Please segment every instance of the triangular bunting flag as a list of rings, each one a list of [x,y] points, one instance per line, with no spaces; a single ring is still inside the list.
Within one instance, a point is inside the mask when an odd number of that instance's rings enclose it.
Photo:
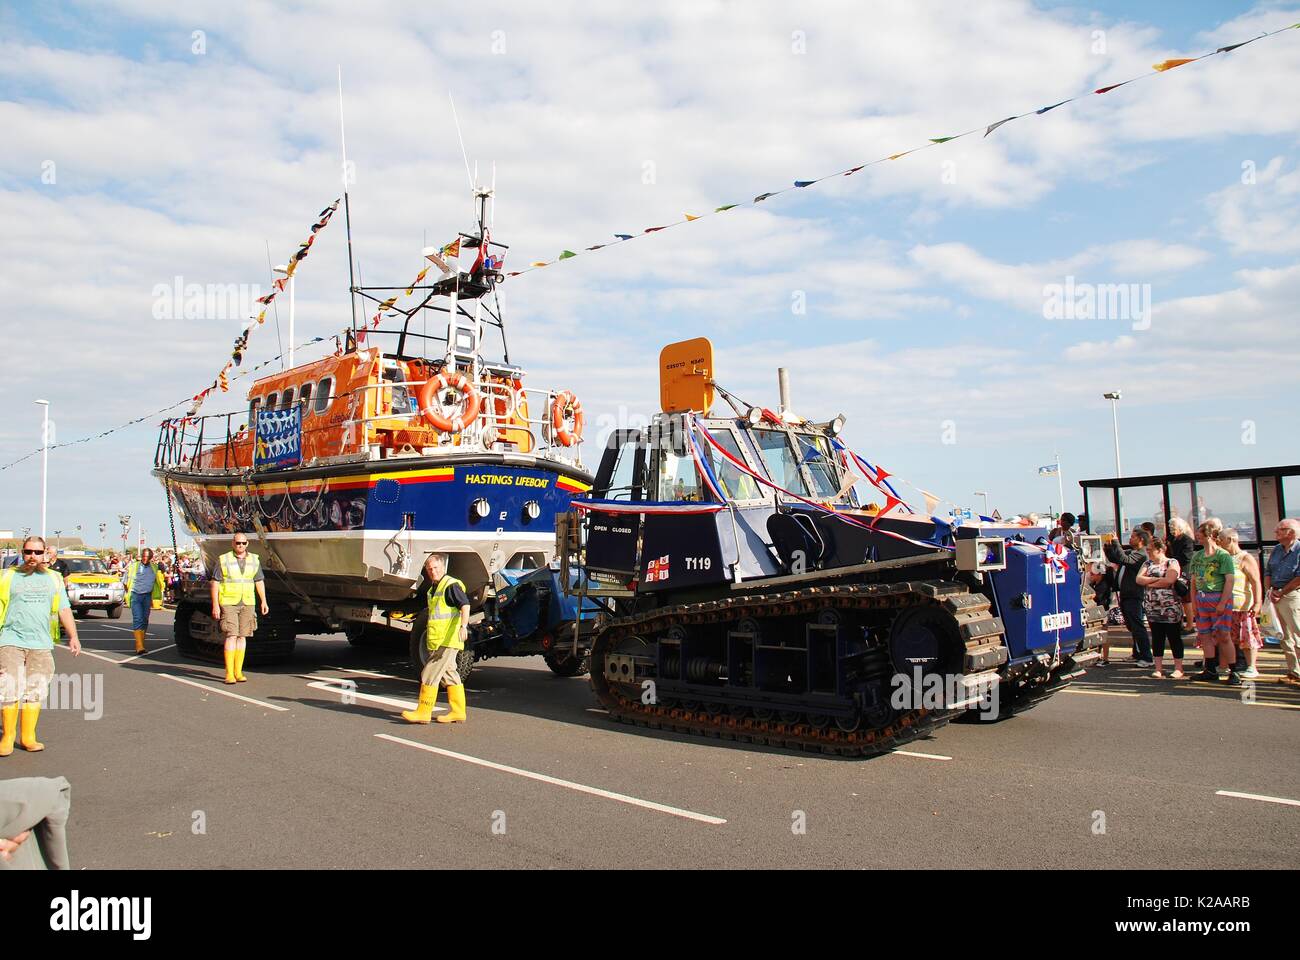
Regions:
[[[753,202],[755,203],[764,201],[774,195],[774,193],[768,192],[760,195],[754,198]]]
[[[656,227],[648,228],[643,231],[647,234],[660,231],[666,228],[663,226],[658,226]]]
[[[615,234],[616,238],[621,241],[626,241],[632,239],[634,235],[624,234]]]
[[[864,168],[865,164],[863,164],[852,168],[845,172],[844,176],[848,176],[859,171]]]
[[[949,141],[956,138],[952,136],[945,136],[947,137],[934,138],[930,138],[930,142],[936,144],[941,144]]]
[[[692,215],[688,213],[684,213],[684,217],[687,222],[693,221],[699,219],[699,216],[695,215]]]
[[[578,255],[574,252],[566,249],[559,256],[556,260],[563,260],[575,257]]]
[[[1169,59],[1153,65],[1153,69],[1159,72],[1163,72],[1194,61],[1200,58],[1178,58],[1174,59]]]
[[[723,212],[734,208],[738,204],[728,204],[715,208],[714,212]]]
[[[984,135],[986,138],[989,134],[1002,125],[1013,120],[1018,118],[1015,117],[1009,117],[996,122],[988,126]]]
[[[1132,81],[1125,81],[1123,82],[1099,88],[1094,91],[1095,94],[1102,94],[1107,93]]]
[[[1038,115],[1041,115],[1069,102],[1075,98],[1071,98],[1039,109],[1034,112]]]
[[[530,267],[537,268],[546,267],[548,264],[548,262],[542,261],[538,261],[531,263]]]
[[[816,180],[796,180],[793,185],[797,188],[805,188],[810,185],[817,182]]]

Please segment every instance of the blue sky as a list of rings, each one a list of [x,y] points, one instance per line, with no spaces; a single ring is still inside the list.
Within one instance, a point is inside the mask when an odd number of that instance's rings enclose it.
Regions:
[[[1300,4],[985,4],[970,12],[944,4],[669,4],[645,11],[506,4],[469,16],[378,3],[361,18],[347,5],[7,4],[0,13],[0,219],[0,294],[11,352],[0,465],[39,446],[39,409],[29,400],[48,395],[62,442],[104,429],[186,397],[212,380],[242,319],[153,320],[157,284],[267,284],[267,247],[282,261],[338,188],[336,66],[344,67],[357,253],[365,279],[404,282],[418,269],[419,248],[466,226],[469,205],[446,93],[455,94],[469,151],[483,177],[497,164],[496,236],[511,244],[508,270],[775,189],[1146,72],[1157,60],[1194,54],[1300,21]],[[983,489],[1004,513],[1056,505],[1056,484],[1034,474],[1060,447],[1070,507],[1078,509],[1077,479],[1113,473],[1108,389],[1122,387],[1121,436],[1126,474],[1294,463],[1293,426],[1276,397],[1300,346],[1293,306],[1300,291],[1300,102],[1300,30],[895,162],[512,279],[504,289],[514,359],[528,367],[532,384],[575,388],[600,431],[654,411],[657,351],[668,340],[703,334],[715,340],[722,383],[771,404],[778,364],[791,368],[796,410],[815,417],[847,413],[849,442],[896,473],[960,503]],[[161,538],[167,511],[150,474],[154,421],[51,455],[50,530],[135,514]],[[298,325],[303,336],[332,334],[348,323],[342,222],[326,230],[299,278]],[[1123,317],[1052,321],[1043,311],[1048,286],[1132,284],[1151,293],[1150,328]],[[39,523],[39,457],[0,473],[0,530]],[[250,363],[278,353],[270,324],[253,337]],[[235,391],[208,411],[243,405]]]

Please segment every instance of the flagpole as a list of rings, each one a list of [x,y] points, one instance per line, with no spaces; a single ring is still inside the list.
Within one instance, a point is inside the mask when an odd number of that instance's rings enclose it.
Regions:
[[[1063,479],[1062,478],[1059,455],[1059,450],[1054,454],[1058,481],[1058,486],[1059,504],[1058,513],[1064,513],[1064,508]]]

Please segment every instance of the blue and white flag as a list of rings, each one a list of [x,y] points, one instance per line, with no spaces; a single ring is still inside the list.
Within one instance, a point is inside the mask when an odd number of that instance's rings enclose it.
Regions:
[[[286,409],[258,409],[256,418],[254,462],[255,469],[296,466],[301,463],[301,443],[302,431],[301,416],[302,408],[296,404]]]
[[[1048,477],[1057,475],[1059,468],[1057,464],[1052,464],[1050,465],[1040,466],[1037,471],[1039,476],[1044,476]]]

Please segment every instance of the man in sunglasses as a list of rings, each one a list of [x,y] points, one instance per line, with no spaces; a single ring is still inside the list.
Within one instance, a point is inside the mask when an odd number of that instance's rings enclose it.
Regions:
[[[237,532],[232,539],[232,550],[221,556],[211,578],[212,618],[219,622],[223,638],[226,671],[225,684],[247,681],[242,669],[245,656],[247,638],[255,632],[257,625],[255,609],[265,616],[269,613],[260,558],[249,552],[248,536]]]
[[[41,702],[47,691],[54,669],[52,649],[62,630],[69,636],[69,647],[75,656],[80,654],[81,647],[67,593],[60,576],[46,569],[47,543],[42,537],[28,537],[22,545],[22,566],[6,568],[0,575],[0,718],[3,722],[3,733],[0,737],[0,757],[11,755],[17,738],[21,700],[21,746],[30,752],[44,750],[44,745],[35,739]]]

